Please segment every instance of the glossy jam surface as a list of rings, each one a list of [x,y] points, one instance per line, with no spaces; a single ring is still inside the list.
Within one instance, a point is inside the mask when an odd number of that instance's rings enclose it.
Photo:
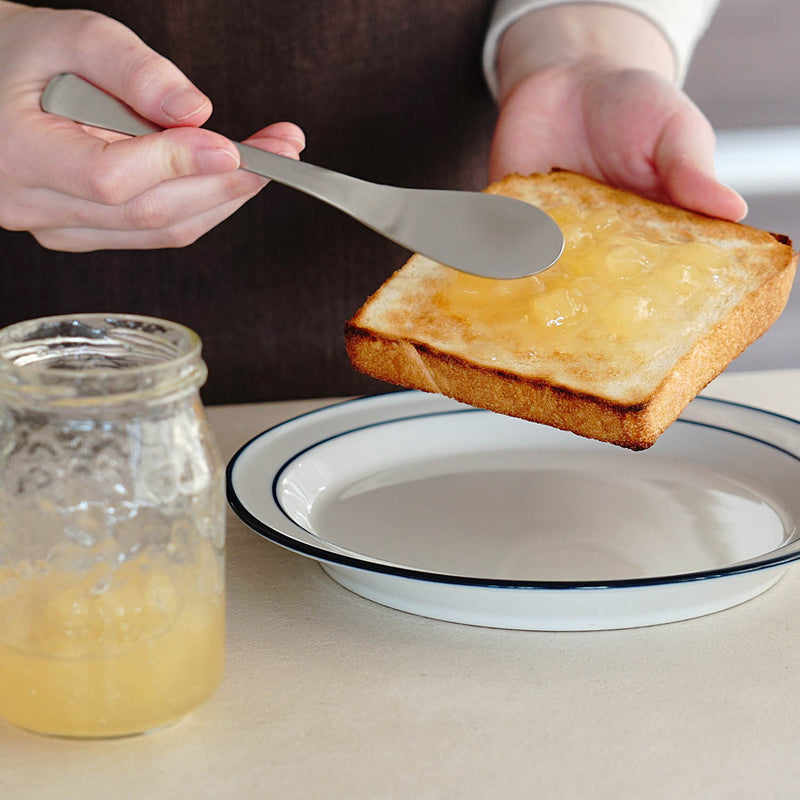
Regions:
[[[467,321],[474,335],[501,339],[517,351],[557,352],[616,347],[621,339],[646,348],[680,323],[693,324],[702,314],[704,305],[713,294],[730,260],[721,248],[678,234],[669,239],[658,231],[649,229],[613,210],[562,206],[548,210],[564,231],[565,251],[553,267],[535,276],[513,281],[495,281],[458,273],[437,294],[435,301],[443,312],[457,320]]]
[[[85,737],[117,736],[155,729],[176,721],[213,693],[223,676],[225,620],[222,561],[209,542],[206,550],[193,564],[171,564],[162,557],[143,554],[109,573],[106,564],[82,574],[50,570],[24,575],[6,568],[0,574],[0,715],[21,727],[55,735]]]

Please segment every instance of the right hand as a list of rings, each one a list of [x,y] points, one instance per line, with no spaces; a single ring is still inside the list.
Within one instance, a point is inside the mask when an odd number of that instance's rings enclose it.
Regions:
[[[211,103],[173,64],[149,48],[127,27],[105,16],[89,11],[53,11],[0,1],[0,228],[29,231],[46,248],[69,251],[176,247],[188,245],[229,216],[268,182],[264,179],[239,169],[239,155],[232,142],[218,134],[198,128],[210,117]],[[169,130],[133,139],[87,127],[43,112],[40,107],[42,92],[50,79],[61,72],[74,72],[126,103],[147,119]],[[267,126],[248,140],[251,145],[296,159],[304,146],[304,134],[295,124],[283,122]]]

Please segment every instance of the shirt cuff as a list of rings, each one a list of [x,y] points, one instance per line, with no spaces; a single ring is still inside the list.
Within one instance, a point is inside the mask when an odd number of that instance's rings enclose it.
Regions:
[[[676,62],[676,84],[682,87],[696,45],[708,26],[719,0],[612,0],[518,0],[497,0],[484,41],[482,57],[484,75],[493,97],[497,98],[498,84],[496,66],[497,51],[501,37],[507,28],[526,14],[545,7],[574,2],[594,2],[627,8],[641,14],[655,24],[662,32],[673,50]]]

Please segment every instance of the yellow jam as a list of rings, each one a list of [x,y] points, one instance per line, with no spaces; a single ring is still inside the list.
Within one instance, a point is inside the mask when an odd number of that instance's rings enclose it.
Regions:
[[[22,727],[47,734],[82,737],[118,736],[155,729],[178,720],[215,691],[223,676],[225,624],[221,560],[210,545],[197,564],[175,565],[143,556],[125,563],[109,575],[105,564],[82,575],[50,571],[22,577],[8,569],[0,572],[0,716]]]
[[[520,353],[535,349],[538,353],[597,350],[605,344],[627,340],[647,349],[677,322],[692,323],[713,293],[729,260],[720,248],[679,233],[668,239],[654,228],[648,229],[618,211],[565,205],[547,210],[561,226],[565,239],[565,252],[553,267],[535,276],[512,281],[499,281],[458,273],[438,293],[434,300],[445,314],[468,323],[473,334],[504,342]]]

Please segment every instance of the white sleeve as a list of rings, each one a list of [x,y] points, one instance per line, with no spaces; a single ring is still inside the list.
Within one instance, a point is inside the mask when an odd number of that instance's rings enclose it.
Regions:
[[[677,66],[676,83],[682,85],[696,44],[705,31],[720,0],[497,0],[485,38],[483,52],[483,69],[489,87],[495,97],[497,92],[496,59],[497,50],[501,36],[510,25],[531,11],[550,6],[573,2],[596,2],[624,7],[640,13],[651,21],[662,31],[674,51]]]

